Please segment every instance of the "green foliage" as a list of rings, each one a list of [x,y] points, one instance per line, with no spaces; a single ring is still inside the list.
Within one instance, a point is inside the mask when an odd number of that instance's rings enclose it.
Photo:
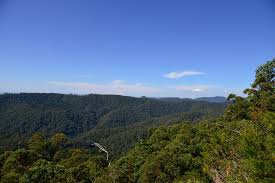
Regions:
[[[155,130],[149,139],[140,143],[125,156],[113,163],[109,169],[109,175],[116,175],[115,178],[109,177],[110,181],[114,179],[118,182],[175,182],[179,181],[188,182],[256,182],[269,182],[274,181],[274,140],[275,138],[269,125],[263,126],[251,121],[244,120],[236,121],[225,121],[221,120],[203,122],[196,125],[184,124],[165,127]],[[270,120],[275,118],[267,118]]]
[[[246,98],[238,97],[236,95],[232,94],[229,95],[228,99],[234,101],[234,104],[230,105],[227,110],[225,115],[226,119],[230,120],[241,119],[249,119],[259,121],[262,115],[268,111],[275,112],[275,94],[274,96],[275,90],[275,58],[274,60],[269,61],[265,64],[261,65],[256,71],[255,82],[250,86],[252,87],[247,89],[243,92],[248,95]]]
[[[32,166],[21,178],[21,182],[30,182],[28,183],[35,182],[45,183],[54,182],[71,182],[69,181],[74,179],[72,178],[70,174],[66,175],[66,172],[64,167],[62,166],[57,164],[57,165],[53,163],[43,159],[39,159],[39,160],[35,162]]]
[[[28,148],[33,151],[39,154],[43,154],[43,156],[45,152],[44,152],[47,147],[47,143],[44,138],[43,134],[39,133],[34,133],[28,142]]]
[[[9,182],[32,183],[40,182],[43,183],[53,183],[57,182],[72,183],[80,182],[84,183],[89,182],[93,182],[97,177],[102,175],[108,165],[103,155],[96,154],[84,149],[69,148],[64,144],[68,141],[66,136],[60,133],[56,134],[49,139],[45,139],[42,135],[35,133],[30,139],[28,149],[23,148],[12,151],[7,151],[0,156],[1,162],[1,177],[0,182]]]

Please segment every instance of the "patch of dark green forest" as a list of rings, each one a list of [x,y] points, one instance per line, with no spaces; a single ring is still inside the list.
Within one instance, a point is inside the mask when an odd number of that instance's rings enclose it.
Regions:
[[[29,93],[23,93],[19,94],[6,94],[0,95],[0,145],[1,149],[10,149],[18,147],[18,142],[23,147],[26,143],[27,139],[35,132],[43,132],[47,137],[60,132],[65,134],[74,141],[75,146],[89,147],[91,140],[99,142],[111,150],[111,157],[115,157],[129,148],[136,143],[138,139],[142,139],[147,137],[149,128],[172,124],[181,121],[195,122],[205,118],[216,117],[222,114],[226,106],[226,103],[211,103],[199,101],[185,100],[176,103],[172,102],[166,102],[154,99],[146,98],[139,98],[111,95],[97,95],[93,94],[84,96],[57,94]]]

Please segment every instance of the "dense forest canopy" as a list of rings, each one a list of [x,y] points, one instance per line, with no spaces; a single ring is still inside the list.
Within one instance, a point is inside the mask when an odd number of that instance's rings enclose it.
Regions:
[[[1,124],[1,137],[11,138],[9,131],[14,123],[24,119],[20,125],[33,115],[34,119],[40,119],[44,115],[56,112],[60,118],[51,116],[50,120],[46,118],[49,123],[53,119],[73,119],[81,114],[83,108],[89,112],[95,112],[94,116],[84,116],[90,119],[97,119],[94,123],[86,124],[84,119],[80,120],[82,125],[81,129],[72,128],[83,132],[85,124],[94,131],[77,138],[79,143],[97,131],[97,125],[99,125],[98,132],[103,134],[107,126],[111,133],[127,132],[127,126],[131,134],[141,129],[143,124],[151,128],[146,139],[142,139],[126,154],[108,163],[103,152],[99,152],[95,149],[91,150],[73,147],[74,139],[69,138],[63,133],[52,134],[49,138],[40,133],[34,133],[24,148],[3,152],[0,157],[1,177],[1,182],[82,182],[111,183],[115,182],[122,183],[150,183],[213,182],[217,183],[230,182],[266,183],[275,182],[275,58],[259,67],[256,72],[255,80],[249,89],[244,90],[248,97],[242,97],[231,94],[227,97],[230,103],[223,116],[213,119],[203,119],[198,123],[190,123],[182,122],[167,126],[155,127],[151,122],[161,125],[163,120],[168,121],[176,115],[192,116],[192,111],[207,113],[212,113],[220,108],[222,104],[217,104],[185,102],[181,104],[146,99],[124,98],[108,99],[105,108],[100,98],[104,96],[87,96],[88,98],[74,96],[52,95],[45,95],[41,98],[35,95],[29,98],[30,103],[25,102],[28,96],[12,95],[1,96],[1,114],[1,118],[6,120],[7,124]],[[48,126],[41,128],[33,122],[29,127],[34,127],[45,132],[52,132],[52,128],[68,129],[61,126]],[[74,115],[67,115],[60,107],[72,110]],[[127,117],[132,118],[128,124],[124,124]],[[17,111],[19,111],[23,114],[32,114],[26,118]],[[71,128],[64,132],[71,136]],[[89,100],[89,97],[94,97],[98,100]],[[102,118],[98,119],[98,114],[103,114]],[[35,118],[36,112],[39,113],[39,118]],[[120,104],[120,108],[111,108]],[[91,106],[96,106],[93,111]],[[136,126],[131,126],[134,121]],[[50,101],[50,97],[56,99]],[[128,139],[127,134],[123,138]],[[121,105],[122,100],[125,105]],[[32,133],[33,129],[27,133]],[[19,114],[15,116],[10,114]]]
[[[182,121],[194,122],[204,118],[220,116],[226,107],[226,103],[213,103],[191,100],[182,100],[176,103],[147,98],[140,98],[112,95],[97,95],[93,94],[81,96],[77,95],[52,94],[40,93],[22,93],[20,94],[6,94],[0,95],[0,145],[1,149],[6,149],[17,148],[19,141],[21,146],[25,144],[28,138],[35,132],[42,132],[47,137],[60,132],[66,134],[69,138],[73,139],[76,145],[89,146],[92,140],[99,142],[105,146],[108,146],[112,153],[110,154],[116,156],[131,147],[138,139],[147,137],[148,129],[152,127],[157,127],[164,124],[170,124]],[[128,137],[125,141],[124,135]]]

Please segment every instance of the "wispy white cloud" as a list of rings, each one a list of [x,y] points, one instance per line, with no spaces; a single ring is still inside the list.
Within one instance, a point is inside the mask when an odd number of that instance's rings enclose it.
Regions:
[[[207,91],[214,86],[206,85],[183,85],[181,86],[177,86],[174,88],[178,91],[184,91],[199,92],[203,92]]]
[[[160,89],[155,87],[147,86],[141,83],[128,83],[122,80],[114,80],[114,81],[104,84],[91,83],[79,82],[74,82],[54,81],[49,81],[48,84],[53,85],[67,91],[71,93],[75,93],[86,94],[91,93],[110,94],[129,95],[134,96],[138,96],[152,94],[159,92],[160,92]]]
[[[242,89],[236,88],[225,88],[224,86],[216,85],[204,84],[202,83],[190,85],[186,84],[172,85],[168,86],[162,85],[157,86],[149,84],[135,82],[135,83],[128,82],[121,80],[114,80],[109,82],[103,83],[84,82],[64,81],[57,80],[57,81],[36,82],[32,81],[0,81],[0,92],[9,92],[13,93],[24,92],[56,93],[60,93],[87,94],[93,93],[98,94],[114,94],[132,96],[138,97],[142,96],[155,97],[171,97],[194,98],[202,97],[219,96],[226,96],[230,93],[234,93],[240,95],[244,95],[241,93]]]
[[[171,79],[177,79],[188,76],[201,75],[205,74],[205,73],[197,71],[176,71],[174,72],[170,72],[164,75],[164,77]]]

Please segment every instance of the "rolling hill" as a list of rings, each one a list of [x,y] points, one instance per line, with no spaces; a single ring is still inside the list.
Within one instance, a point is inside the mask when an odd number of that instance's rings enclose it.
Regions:
[[[149,128],[156,127],[166,124],[172,124],[183,120],[193,122],[205,118],[219,116],[224,110],[227,104],[223,103],[211,103],[199,101],[187,100],[182,100],[178,103],[147,98],[140,98],[112,95],[99,95],[93,94],[81,96],[75,95],[36,93],[22,93],[20,94],[4,94],[0,95],[0,144],[1,148],[12,148],[17,147],[19,141],[24,144],[25,140],[30,137],[33,132],[41,132],[49,136],[58,132],[62,132],[78,142],[77,144],[89,145],[90,139],[94,139],[106,145],[112,145],[121,150],[115,152],[114,154],[125,151],[140,138],[146,136]],[[124,136],[128,137],[125,140]]]

